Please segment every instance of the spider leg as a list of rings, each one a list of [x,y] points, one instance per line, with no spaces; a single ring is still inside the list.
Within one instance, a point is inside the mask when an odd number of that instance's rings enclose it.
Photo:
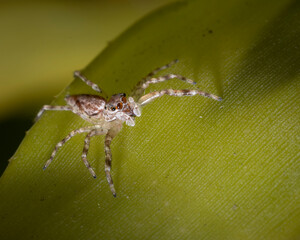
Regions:
[[[91,167],[87,159],[88,149],[89,151],[90,141],[91,137],[98,135],[101,135],[105,133],[106,132],[101,129],[92,129],[87,135],[84,141],[84,146],[82,154],[82,159],[85,165],[86,166],[93,177],[96,178],[96,175],[94,171]]]
[[[68,106],[58,106],[44,105],[40,111],[38,113],[35,119],[36,122],[41,116],[44,112],[44,111],[49,110],[64,111],[72,111],[72,107]]]
[[[89,86],[93,88],[91,89],[93,89],[98,92],[101,93],[102,91],[97,84],[96,84],[89,80],[83,75],[82,75],[80,71],[75,71],[74,73],[74,77],[78,77],[79,78],[83,81]]]
[[[176,59],[171,62],[161,67],[157,68],[148,74],[145,79],[147,79],[153,76],[158,73],[158,72],[168,68],[170,67],[179,61],[180,60]]]
[[[47,161],[46,162],[43,168],[44,171],[48,166],[49,166],[56,154],[59,149],[60,148],[68,141],[77,134],[79,134],[85,132],[89,132],[94,129],[98,128],[102,128],[100,126],[96,125],[97,126],[92,126],[84,127],[71,131],[64,139],[59,142],[58,142],[53,151],[51,155],[49,160]]]
[[[121,130],[122,126],[123,125],[120,125],[113,129],[109,130],[105,137],[105,171],[106,177],[112,193],[114,197],[116,197],[116,193],[111,175],[111,171],[112,157],[110,145],[112,140],[118,133]]]
[[[111,151],[110,145],[112,140],[112,138],[108,133],[105,138],[105,169],[106,177],[112,193],[114,197],[116,197],[116,193],[113,182],[110,171],[111,171],[112,156]]]
[[[194,90],[186,89],[181,90],[165,89],[166,90],[162,90],[149,93],[141,97],[138,101],[138,102],[141,106],[144,105],[145,105],[150,102],[156,98],[160,97],[164,95],[177,96],[179,97],[184,96],[192,96],[199,95],[214,99],[215,100],[220,101],[223,99],[215,95],[198,90]]]
[[[172,79],[176,78],[183,81],[188,83],[194,85],[197,83],[192,80],[187,78],[180,75],[174,74],[167,74],[169,75],[162,76],[155,78],[151,78],[142,84],[140,88],[140,91],[144,91],[145,89],[149,87],[150,84],[153,84],[163,82]]]
[[[176,59],[171,62],[163,66],[156,69],[151,72],[137,84],[131,95],[134,96],[138,96],[142,94],[145,89],[144,87],[143,89],[143,85],[147,83],[151,78],[153,76],[159,72],[170,67],[179,61],[180,60]],[[153,82],[149,82],[147,86],[147,88],[149,84]]]

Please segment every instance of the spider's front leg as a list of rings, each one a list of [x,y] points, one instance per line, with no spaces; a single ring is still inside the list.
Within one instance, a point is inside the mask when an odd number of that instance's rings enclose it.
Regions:
[[[193,85],[197,84],[196,83],[196,82],[183,76],[176,74],[168,74],[163,76],[155,77],[151,77],[160,71],[168,68],[179,61],[176,58],[176,60],[175,60],[168,64],[156,69],[147,75],[147,77],[143,79],[136,85],[135,89],[132,93],[132,96],[135,96],[140,97],[144,90],[149,87],[150,84],[154,84],[159,83],[172,79],[177,79]]]
[[[156,92],[151,92],[141,97],[138,101],[138,102],[140,105],[141,106],[145,105],[155,99],[164,95],[177,96],[177,97],[186,96],[191,96],[200,95],[206,97],[211,98],[215,100],[220,101],[223,99],[213,94],[207,93],[199,90],[181,89],[183,90],[168,89],[164,89],[166,90],[154,91]]]
[[[105,137],[105,171],[106,177],[112,193],[114,197],[116,197],[116,193],[113,182],[111,174],[112,156],[111,149],[110,147],[112,139],[116,136],[121,129],[122,127],[122,125],[120,124],[109,130]]]
[[[91,167],[90,164],[87,159],[88,149],[89,151],[90,141],[91,137],[99,135],[102,135],[106,133],[108,131],[104,131],[103,129],[92,129],[87,135],[84,141],[84,146],[82,154],[82,159],[85,165],[86,166],[93,177],[96,178],[96,175],[94,171]]]
[[[110,145],[112,140],[112,138],[108,133],[105,138],[105,171],[106,177],[112,193],[114,197],[116,197],[116,193],[113,182],[111,175],[111,169],[112,157]]]

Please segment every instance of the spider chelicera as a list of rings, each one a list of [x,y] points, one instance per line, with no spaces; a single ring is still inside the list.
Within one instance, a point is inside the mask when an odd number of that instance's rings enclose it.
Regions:
[[[198,90],[190,89],[184,89],[180,90],[168,89],[151,92],[143,95],[145,89],[151,84],[158,83],[175,78],[193,85],[197,83],[180,75],[174,74],[170,74],[158,77],[152,77],[158,72],[169,67],[179,61],[175,60],[170,63],[154,70],[138,83],[133,92],[132,97],[127,98],[125,93],[113,95],[109,100],[97,95],[90,95],[86,94],[66,96],[65,100],[67,104],[66,106],[58,106],[44,105],[37,115],[38,120],[45,110],[70,111],[78,115],[93,125],[74,130],[67,135],[64,139],[57,143],[52,153],[50,158],[43,167],[44,171],[52,161],[59,149],[70,139],[77,134],[83,133],[87,133],[84,142],[84,146],[82,154],[82,160],[94,178],[96,178],[96,174],[90,165],[87,159],[87,155],[89,148],[91,137],[99,135],[105,135],[105,174],[113,196],[116,197],[116,193],[111,175],[111,168],[112,156],[110,147],[112,139],[118,134],[121,129],[124,121],[129,126],[135,126],[135,117],[141,117],[141,107],[155,99],[164,95],[177,96],[190,96],[201,95],[216,100],[221,101],[222,99],[215,95]],[[89,80],[78,71],[74,71],[74,76],[79,78],[96,91],[102,92],[98,85]]]

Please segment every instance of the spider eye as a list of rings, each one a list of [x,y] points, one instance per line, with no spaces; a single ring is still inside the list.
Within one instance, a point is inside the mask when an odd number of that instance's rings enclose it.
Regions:
[[[121,101],[124,103],[128,102],[127,101],[126,97],[125,96],[121,98]]]
[[[118,109],[122,109],[123,105],[122,103],[118,103],[117,106]]]
[[[117,109],[114,107],[112,107],[111,110],[114,111]]]

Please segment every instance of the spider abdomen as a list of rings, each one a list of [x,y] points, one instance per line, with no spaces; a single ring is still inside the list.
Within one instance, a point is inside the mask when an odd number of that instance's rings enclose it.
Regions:
[[[72,107],[72,111],[76,114],[77,114],[81,117],[86,120],[98,119],[102,117],[103,116],[103,112],[106,104],[106,100],[100,96],[94,95],[82,94],[84,95],[75,95],[67,96],[65,99],[68,105]]]

